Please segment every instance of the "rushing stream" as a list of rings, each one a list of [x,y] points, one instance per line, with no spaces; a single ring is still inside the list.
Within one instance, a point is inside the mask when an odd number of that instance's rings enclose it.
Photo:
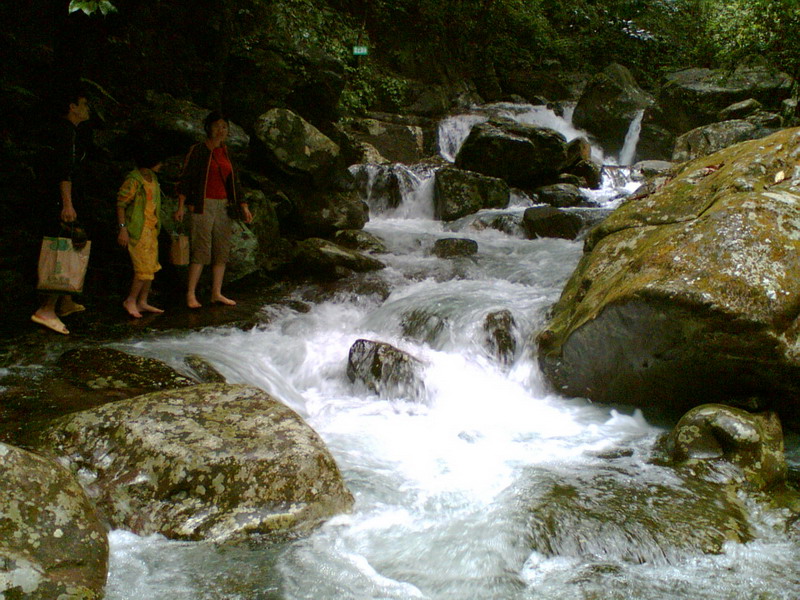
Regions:
[[[305,599],[310,600],[430,600],[669,599],[800,598],[799,549],[771,526],[771,515],[756,511],[756,541],[729,545],[721,556],[686,553],[660,559],[646,547],[639,554],[653,558],[641,564],[624,560],[624,548],[612,547],[590,556],[547,556],[531,551],[520,499],[542,476],[605,468],[597,456],[625,448],[623,471],[636,473],[660,431],[640,416],[552,394],[545,386],[527,341],[541,324],[581,255],[581,242],[549,239],[530,240],[475,225],[468,218],[450,227],[431,219],[430,173],[417,173],[398,208],[373,206],[367,230],[385,240],[390,253],[380,256],[388,268],[370,277],[384,281],[390,296],[348,293],[314,305],[308,313],[266,306],[270,324],[247,331],[223,328],[131,341],[124,349],[163,359],[179,367],[186,354],[200,354],[231,381],[248,383],[269,391],[299,412],[326,441],[357,501],[352,513],[333,518],[309,536],[292,542],[230,546],[174,542],[155,536],[144,538],[120,531],[111,533],[112,557],[107,596],[109,600]],[[425,362],[425,394],[417,401],[377,397],[350,383],[345,373],[349,348],[359,337],[391,343]],[[486,348],[482,323],[488,313],[507,308],[515,318],[518,350],[511,365],[501,365]],[[456,236],[477,240],[480,253],[467,259],[441,260],[430,253],[436,239]],[[444,157],[455,151],[469,126],[455,119]],[[410,333],[406,324],[413,315],[426,315]],[[518,216],[524,207],[515,205],[504,213]]]

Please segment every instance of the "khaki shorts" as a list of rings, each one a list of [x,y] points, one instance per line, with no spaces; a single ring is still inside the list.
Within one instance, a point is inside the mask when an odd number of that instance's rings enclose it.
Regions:
[[[154,274],[162,268],[158,261],[158,242],[156,228],[144,226],[139,240],[130,240],[128,246],[129,253],[131,257],[136,278],[147,281],[154,279]]]
[[[232,222],[227,213],[227,199],[204,199],[204,212],[200,214],[191,213],[190,222],[190,237],[191,253],[190,262],[203,265],[227,263],[230,252],[232,229]]]

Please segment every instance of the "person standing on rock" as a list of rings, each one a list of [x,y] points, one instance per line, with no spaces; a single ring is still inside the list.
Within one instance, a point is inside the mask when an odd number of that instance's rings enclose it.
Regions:
[[[160,212],[161,206],[161,192],[157,176],[162,164],[162,158],[152,146],[141,143],[135,147],[135,162],[137,168],[128,174],[118,193],[117,200],[118,244],[128,249],[133,264],[134,274],[129,294],[122,305],[132,318],[142,318],[142,312],[163,313],[163,310],[149,304],[148,299],[151,286],[156,272],[161,269],[158,259],[158,236],[161,226]]]
[[[221,290],[227,261],[229,257],[232,228],[231,213],[248,223],[253,220],[248,205],[242,198],[235,170],[229,156],[225,142],[229,132],[229,121],[220,113],[214,110],[203,120],[207,139],[191,147],[186,158],[178,186],[178,207],[174,215],[177,221],[183,221],[186,206],[191,213],[190,228],[190,242],[191,252],[188,272],[187,307],[198,309],[201,305],[196,298],[196,288],[205,265],[212,264],[211,302],[232,306],[237,302],[224,296]]]
[[[43,235],[58,237],[61,233],[60,228],[62,223],[75,223],[85,204],[84,189],[84,163],[90,143],[89,132],[84,128],[79,126],[90,118],[90,109],[87,95],[79,88],[67,92],[63,97],[62,104],[58,107],[61,117],[53,131],[54,158],[48,166],[51,185],[50,197],[46,199],[41,221],[44,227]],[[65,335],[70,333],[60,318],[85,310],[84,306],[75,302],[69,294],[46,294],[39,308],[30,318],[33,322]]]

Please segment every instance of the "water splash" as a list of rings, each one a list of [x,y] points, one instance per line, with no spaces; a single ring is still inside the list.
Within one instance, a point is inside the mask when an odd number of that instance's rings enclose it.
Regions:
[[[641,125],[644,114],[644,110],[640,108],[635,115],[630,124],[624,140],[623,146],[619,158],[619,165],[628,166],[632,164],[634,160],[641,130]]]

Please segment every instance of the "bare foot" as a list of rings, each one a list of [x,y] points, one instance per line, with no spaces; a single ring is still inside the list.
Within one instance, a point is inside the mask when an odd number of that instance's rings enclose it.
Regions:
[[[123,306],[130,316],[134,318],[141,318],[142,316],[140,312],[138,311],[136,303],[134,300],[127,299],[123,302]]]
[[[212,297],[212,303],[221,304],[229,306],[235,306],[237,302],[224,296],[220,294]]]
[[[190,293],[187,293],[187,304],[188,308],[192,309],[196,309],[201,307],[202,306],[197,300],[195,295]]]
[[[159,314],[163,313],[165,311],[146,303],[142,303],[137,305],[138,310],[141,312],[147,312]]]

